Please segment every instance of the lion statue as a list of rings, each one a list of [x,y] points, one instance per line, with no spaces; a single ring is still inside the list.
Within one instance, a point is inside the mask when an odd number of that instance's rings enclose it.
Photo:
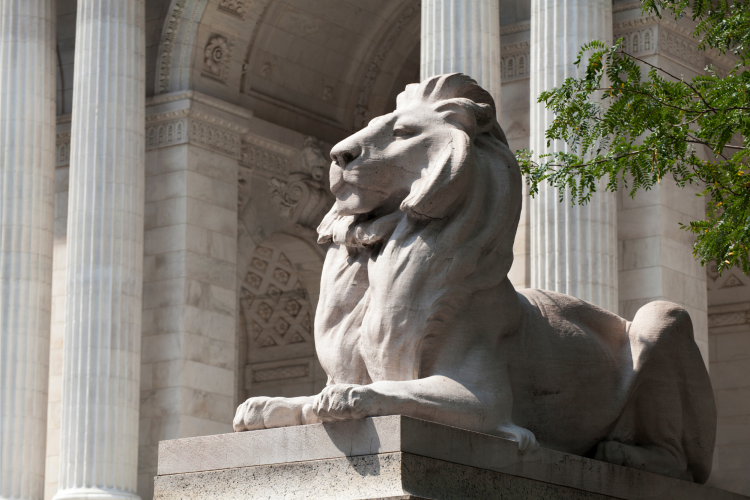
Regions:
[[[713,393],[687,312],[675,304],[659,301],[644,305],[631,322],[592,304],[560,293],[535,289],[516,291],[507,278],[522,204],[521,173],[497,120],[494,99],[470,77],[456,72],[410,85],[398,97],[396,111],[372,120],[367,127],[336,145],[331,152],[330,186],[337,201],[318,228],[320,243],[330,242],[322,274],[321,291],[315,322],[315,340],[319,359],[328,376],[327,386],[319,395],[295,398],[253,397],[239,406],[233,426],[238,431],[401,414],[516,440],[521,452],[540,446],[703,484],[711,472],[716,422]]]

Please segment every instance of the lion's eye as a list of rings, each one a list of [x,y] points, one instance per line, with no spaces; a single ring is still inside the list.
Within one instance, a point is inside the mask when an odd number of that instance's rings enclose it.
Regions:
[[[394,136],[398,137],[402,137],[409,136],[413,135],[414,131],[413,129],[406,127],[397,127],[399,128],[394,128],[393,133]]]

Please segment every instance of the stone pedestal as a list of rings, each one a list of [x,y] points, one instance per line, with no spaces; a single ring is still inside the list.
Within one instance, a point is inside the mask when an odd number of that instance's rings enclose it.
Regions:
[[[321,424],[165,441],[159,444],[158,475],[155,479],[155,500],[284,499],[446,499],[612,499],[743,499],[747,497],[683,481],[542,448],[522,455],[518,455],[516,443],[508,440],[402,416],[390,416],[330,424]]]

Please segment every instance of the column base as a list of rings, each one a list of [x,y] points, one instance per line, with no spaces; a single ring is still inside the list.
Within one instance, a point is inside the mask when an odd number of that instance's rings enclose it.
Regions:
[[[137,494],[114,489],[90,488],[72,488],[59,490],[54,496],[52,500],[141,500]]]

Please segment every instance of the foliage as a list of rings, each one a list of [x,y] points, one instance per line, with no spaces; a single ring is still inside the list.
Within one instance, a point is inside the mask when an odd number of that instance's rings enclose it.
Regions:
[[[642,11],[660,16],[666,10],[678,18],[689,14],[698,23],[692,36],[699,41],[699,50],[711,50],[738,58],[728,75],[719,75],[713,67],[707,67],[705,73],[689,79],[671,73],[625,51],[621,38],[613,47],[596,40],[582,47],[575,65],[585,67],[585,77],[567,79],[562,86],[542,93],[537,100],[555,113],[555,119],[546,134],[548,148],[553,140],[565,141],[568,151],[539,155],[539,163],[532,161],[533,153],[527,150],[516,152],[533,196],[537,193],[539,183],[547,181],[559,190],[561,201],[566,190],[571,192],[573,202],[583,204],[589,201],[600,179],[606,179],[606,189],[612,192],[623,186],[634,196],[639,189],[648,190],[668,175],[679,185],[698,184],[707,200],[706,218],[682,226],[696,235],[694,254],[703,264],[716,259],[718,271],[737,265],[750,276],[750,169],[747,163],[750,149],[750,72],[746,69],[750,61],[750,0],[690,0],[692,11],[687,0],[643,0]]]

